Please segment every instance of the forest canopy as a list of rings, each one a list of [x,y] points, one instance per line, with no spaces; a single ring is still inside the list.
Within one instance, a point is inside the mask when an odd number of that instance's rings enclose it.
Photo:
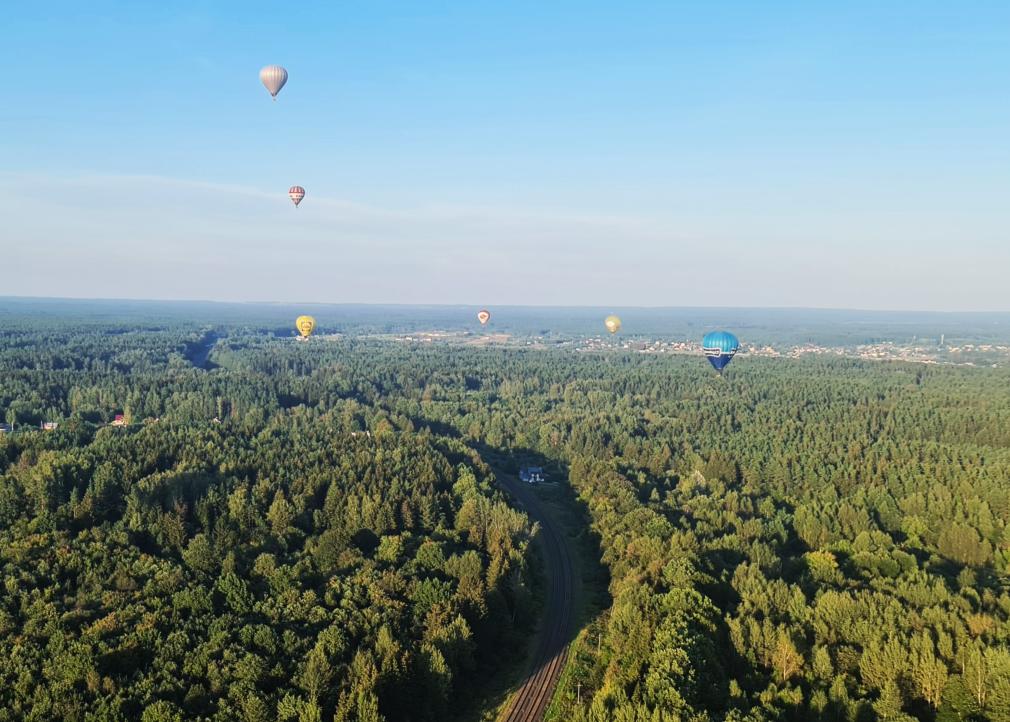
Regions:
[[[539,458],[573,489],[608,572],[611,603],[580,637],[554,707],[557,718],[604,720],[1010,720],[1010,596],[1006,589],[1010,544],[1010,374],[1005,370],[832,359],[738,359],[722,378],[699,357],[399,343],[350,333],[301,343],[246,325],[214,327],[163,320],[134,328],[98,321],[41,331],[9,325],[0,336],[0,414],[16,431],[0,435],[0,719],[442,720],[499,671],[500,649],[520,649],[537,608],[530,591],[530,523],[497,489],[489,458]]]

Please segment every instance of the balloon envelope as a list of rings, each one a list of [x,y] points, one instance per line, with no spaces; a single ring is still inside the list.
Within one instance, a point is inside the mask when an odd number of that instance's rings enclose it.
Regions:
[[[730,363],[739,348],[739,342],[736,336],[726,331],[714,331],[705,335],[702,342],[703,351],[714,368],[721,373],[724,368]]]
[[[491,315],[490,312],[485,309],[481,309],[477,314],[477,318],[481,325],[486,325],[490,319]]]
[[[276,65],[269,65],[262,68],[260,72],[260,80],[274,99],[286,83],[288,77],[288,73],[283,67]]]
[[[302,315],[297,318],[295,322],[295,326],[302,338],[308,338],[313,332],[315,324],[315,320],[312,316]]]
[[[615,315],[610,315],[604,320],[604,324],[609,333],[614,334],[620,330],[622,324],[620,318]]]
[[[303,199],[305,195],[305,190],[300,186],[293,186],[289,189],[288,194],[293,203],[297,207]]]

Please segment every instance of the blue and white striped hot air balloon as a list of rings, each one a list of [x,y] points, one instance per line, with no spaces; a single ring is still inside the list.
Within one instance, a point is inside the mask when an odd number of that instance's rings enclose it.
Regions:
[[[736,336],[726,331],[714,331],[705,335],[702,342],[703,351],[711,364],[720,374],[733,358],[739,348],[739,342]]]

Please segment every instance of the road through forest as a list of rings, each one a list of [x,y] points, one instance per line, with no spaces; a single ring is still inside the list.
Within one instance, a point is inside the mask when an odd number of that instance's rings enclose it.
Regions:
[[[543,718],[564,667],[574,619],[574,570],[570,553],[563,531],[553,523],[533,489],[513,476],[495,471],[497,478],[502,487],[521,505],[529,516],[541,526],[538,541],[544,561],[547,594],[539,631],[539,636],[527,675],[499,718],[499,722],[537,722]]]

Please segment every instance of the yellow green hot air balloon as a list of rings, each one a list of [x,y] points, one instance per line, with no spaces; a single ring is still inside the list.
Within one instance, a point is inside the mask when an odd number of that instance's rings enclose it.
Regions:
[[[619,317],[615,315],[608,315],[604,321],[604,324],[607,330],[611,334],[615,334],[621,329],[621,321]]]
[[[302,315],[297,318],[295,322],[296,328],[303,339],[307,339],[313,332],[315,325],[315,320],[312,316]]]

